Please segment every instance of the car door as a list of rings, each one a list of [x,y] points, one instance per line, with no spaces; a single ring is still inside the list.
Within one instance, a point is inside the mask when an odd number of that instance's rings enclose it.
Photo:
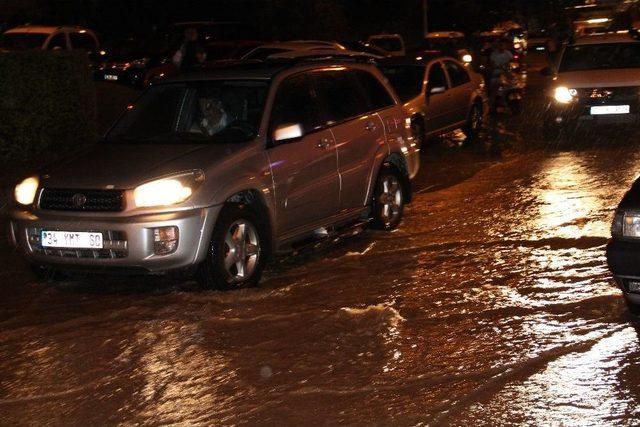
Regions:
[[[380,85],[371,74],[358,70],[342,68],[338,69],[329,69],[313,73],[317,93],[321,101],[323,122],[330,127],[336,142],[339,172],[341,181],[340,204],[341,211],[364,206],[370,174],[375,155],[381,145],[385,145],[383,124],[380,118],[374,111],[385,107],[385,100],[375,100],[379,105],[374,105],[373,100],[376,94],[369,95],[365,86],[370,87],[376,83]],[[387,95],[386,106],[393,105],[393,100]]]
[[[427,69],[427,84],[425,97],[426,109],[426,123],[427,131],[430,135],[437,134],[443,129],[450,125],[449,119],[452,107],[450,97],[448,80],[442,64],[438,61],[430,63]]]
[[[312,79],[306,73],[291,76],[282,81],[277,89],[271,110],[269,132],[271,137],[279,126],[299,124],[303,127],[303,136],[289,141],[275,143],[267,150],[274,186],[276,205],[276,221],[279,236],[303,226],[312,224],[336,214],[339,209],[340,181],[338,171],[336,145],[330,130],[322,128],[317,107],[318,101],[312,86]]]
[[[444,63],[447,74],[449,78],[450,86],[450,94],[452,99],[453,107],[451,121],[454,122],[461,122],[466,120],[468,115],[471,96],[473,90],[470,77],[466,69],[460,64],[452,60],[445,60]]]

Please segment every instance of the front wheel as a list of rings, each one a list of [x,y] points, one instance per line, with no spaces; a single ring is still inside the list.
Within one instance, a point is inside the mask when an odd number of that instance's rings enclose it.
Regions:
[[[259,282],[264,268],[267,256],[267,238],[263,224],[259,217],[245,205],[230,205],[222,209],[215,227],[210,244],[207,258],[200,269],[199,276],[200,281],[204,287],[225,290],[233,290],[256,286]]]
[[[372,224],[374,228],[385,230],[393,230],[400,224],[403,215],[405,200],[401,179],[398,173],[394,170],[390,168],[386,168],[381,171],[376,184],[373,201]]]

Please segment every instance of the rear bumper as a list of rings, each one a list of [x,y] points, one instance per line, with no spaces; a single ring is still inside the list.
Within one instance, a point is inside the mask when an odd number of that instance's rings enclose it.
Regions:
[[[630,301],[636,304],[640,304],[640,293],[629,293],[629,282],[640,282],[640,242],[615,240],[611,240],[607,246],[606,253],[608,263],[610,271],[612,272],[617,283]]]
[[[31,263],[61,269],[109,271],[133,271],[151,273],[158,273],[186,268],[198,264],[206,258],[210,237],[221,206],[187,211],[129,217],[96,217],[92,218],[73,216],[44,214],[21,211],[11,212],[9,220],[9,238],[15,246]],[[84,231],[99,232],[103,233],[104,249],[99,250],[47,249],[41,246],[40,235],[41,230],[54,231]],[[171,226],[178,227],[179,239],[176,251],[167,255],[156,255],[154,251],[154,228]]]

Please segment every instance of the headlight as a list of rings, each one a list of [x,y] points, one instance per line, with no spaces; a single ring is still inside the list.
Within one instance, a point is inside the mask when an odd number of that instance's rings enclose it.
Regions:
[[[19,203],[23,205],[30,205],[34,202],[37,191],[39,185],[39,181],[38,177],[30,177],[17,184],[14,191],[15,200]]]
[[[616,212],[611,228],[611,231],[612,237],[620,237],[623,235],[623,231],[624,213],[620,212]]]
[[[563,86],[555,88],[554,97],[557,102],[566,104],[574,101],[577,96],[577,90],[568,88]]]
[[[622,236],[625,237],[636,238],[640,238],[640,213],[624,213],[622,221]]]
[[[464,54],[462,58],[463,62],[467,63],[471,63],[473,60],[473,59],[472,55],[468,54]]]
[[[186,201],[191,196],[204,180],[204,173],[201,171],[192,171],[186,173],[172,176],[152,181],[139,186],[134,191],[134,199],[136,207],[171,206]]]

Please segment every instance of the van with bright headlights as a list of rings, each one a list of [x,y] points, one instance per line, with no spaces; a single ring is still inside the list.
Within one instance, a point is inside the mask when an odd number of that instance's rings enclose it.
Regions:
[[[157,274],[177,270],[195,271],[205,286],[223,289],[236,289],[257,284],[268,257],[357,224],[370,224],[382,229],[394,229],[401,221],[404,205],[411,200],[411,181],[419,167],[418,151],[400,101],[376,67],[356,61],[324,60],[298,60],[263,64],[246,64],[168,80],[149,88],[115,124],[102,141],[67,160],[43,169],[15,185],[10,206],[10,238],[36,268],[47,271],[72,270]]]
[[[574,131],[580,126],[591,125],[638,124],[640,116],[640,41],[636,38],[637,33],[633,31],[583,37],[567,45],[564,49],[548,95],[548,101],[544,116],[543,130],[547,138],[554,139],[563,134],[568,134]],[[544,71],[554,73],[548,69]]]

